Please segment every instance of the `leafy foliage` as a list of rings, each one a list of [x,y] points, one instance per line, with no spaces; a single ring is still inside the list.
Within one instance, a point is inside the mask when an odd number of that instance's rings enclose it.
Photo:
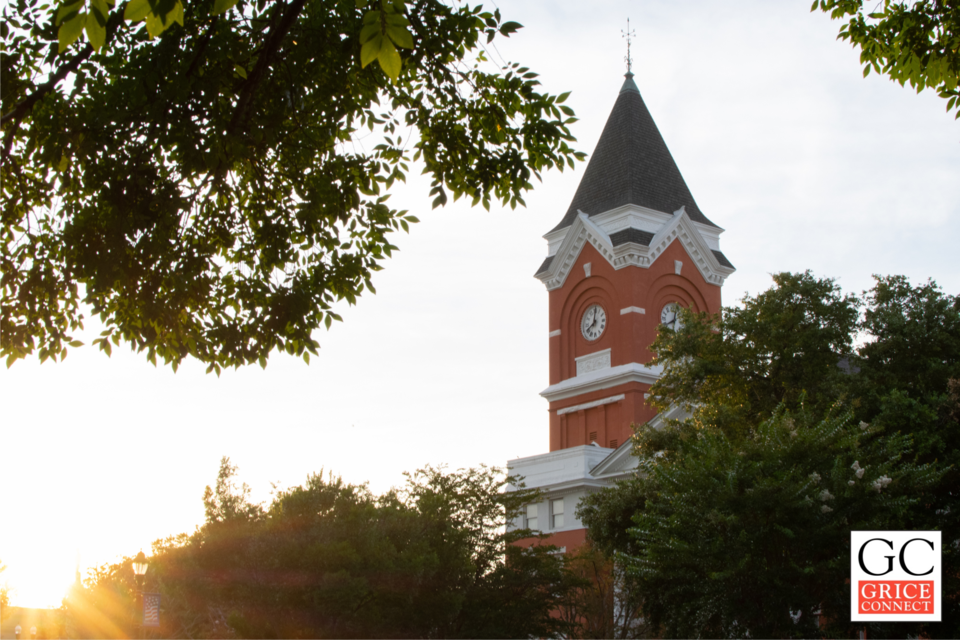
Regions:
[[[645,614],[670,637],[811,637],[819,634],[821,612],[829,620],[843,623],[850,608],[845,578],[849,575],[849,549],[844,548],[851,529],[897,529],[910,506],[918,504],[921,493],[936,484],[943,474],[928,467],[905,461],[911,442],[905,435],[876,439],[853,423],[852,416],[829,414],[819,422],[805,412],[791,414],[782,409],[760,424],[752,437],[734,440],[707,425],[698,437],[682,440],[679,449],[664,456],[643,458],[647,500],[645,509],[636,516],[633,535],[641,552],[633,561],[645,600]]]
[[[955,533],[960,529],[960,501],[957,492],[960,439],[960,297],[945,295],[933,281],[914,287],[903,276],[877,277],[875,287],[858,298],[842,295],[834,283],[805,274],[775,274],[773,288],[716,317],[687,315],[680,331],[662,332],[653,348],[666,372],[650,391],[658,407],[686,406],[689,419],[665,421],[661,429],[643,425],[634,432],[634,453],[641,459],[639,476],[588,497],[578,510],[596,545],[607,553],[632,556],[645,612],[665,635],[771,636],[852,635],[845,580],[849,569],[848,531],[859,528],[933,529],[945,532],[944,557],[944,621],[940,623],[880,623],[868,625],[869,637],[956,637],[960,629],[960,555]]]
[[[175,637],[554,637],[569,630],[571,625],[550,615],[555,605],[565,599],[570,583],[560,559],[547,544],[526,550],[510,542],[533,533],[527,530],[505,533],[505,522],[536,495],[532,491],[503,492],[507,480],[499,471],[485,468],[448,472],[430,467],[408,475],[405,486],[376,497],[364,486],[350,485],[333,476],[311,475],[304,485],[277,492],[268,507],[249,503],[245,486],[234,483],[235,467],[223,459],[216,486],[205,491],[206,523],[191,535],[183,534],[155,543],[146,587],[162,593],[161,634]],[[118,590],[126,580],[119,565],[96,577],[90,588]]]
[[[924,494],[924,503],[911,511],[907,521],[911,528],[943,531],[945,541],[960,530],[960,391],[960,297],[946,294],[932,281],[914,287],[902,276],[877,277],[875,287],[863,297],[867,308],[860,328],[870,339],[860,349],[854,362],[859,371],[851,380],[851,396],[859,402],[858,417],[886,430],[911,435],[916,461],[935,465],[947,472],[942,481]],[[933,638],[951,638],[960,636],[960,543],[943,544],[944,621],[917,628],[905,625],[891,625],[882,632],[892,637],[921,634]]]
[[[810,272],[800,274],[780,273],[772,275],[774,286],[756,297],[744,297],[742,307],[726,307],[717,319],[703,313],[695,317],[685,310],[683,331],[661,332],[652,346],[658,364],[665,365],[665,372],[651,390],[651,402],[662,411],[673,405],[689,406],[698,419],[710,419],[714,424],[735,425],[754,424],[768,417],[783,402],[790,409],[798,408],[801,396],[815,409],[822,410],[832,405],[839,396],[844,374],[838,363],[842,357],[851,355],[858,318],[858,302],[854,296],[844,296],[832,279],[816,279]]]
[[[872,72],[885,74],[903,86],[908,83],[919,92],[926,88],[931,88],[947,101],[947,111],[955,110],[955,118],[960,118],[960,93],[957,88],[960,75],[960,4],[955,0],[914,0],[910,2],[883,0],[879,3],[868,2],[866,9],[863,0],[814,0],[811,11],[819,10],[830,14],[831,18],[845,21],[838,37],[860,48],[864,77]]]
[[[537,74],[514,63],[492,71],[481,41],[511,34],[521,26],[479,7],[448,6],[438,1],[226,0],[134,0],[110,9],[104,0],[78,0],[53,9],[39,0],[22,0],[4,8],[2,74],[2,286],[0,350],[9,364],[36,351],[41,360],[64,357],[88,306],[107,327],[94,343],[107,353],[122,342],[176,367],[188,355],[209,365],[209,371],[256,362],[263,366],[275,349],[309,358],[318,346],[313,330],[339,319],[331,305],[373,289],[370,277],[396,249],[390,235],[419,220],[388,205],[389,190],[415,166],[431,176],[434,207],[464,196],[488,208],[493,200],[515,207],[544,169],[569,166],[585,156],[569,147],[572,112],[561,97],[538,92]],[[80,46],[81,26],[90,42]]]
[[[106,564],[89,570],[83,585],[74,585],[62,603],[63,626],[66,633],[61,637],[82,638],[131,638],[139,635],[140,609],[139,589],[136,583],[132,566],[133,557],[124,557],[119,562]]]

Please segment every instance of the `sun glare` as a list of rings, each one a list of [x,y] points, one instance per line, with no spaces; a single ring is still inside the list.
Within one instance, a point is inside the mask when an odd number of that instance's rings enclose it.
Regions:
[[[0,581],[7,583],[10,589],[10,605],[31,608],[59,608],[75,579],[76,562],[69,552],[46,555],[23,554],[18,556],[8,555],[0,559],[7,568],[0,577]]]

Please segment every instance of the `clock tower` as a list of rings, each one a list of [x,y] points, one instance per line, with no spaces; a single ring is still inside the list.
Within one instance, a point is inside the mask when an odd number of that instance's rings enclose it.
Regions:
[[[551,451],[593,443],[614,449],[631,437],[631,425],[649,422],[656,414],[645,402],[645,396],[660,371],[649,364],[653,356],[649,349],[661,325],[676,328],[678,307],[714,313],[720,311],[720,286],[734,269],[718,248],[721,229],[700,211],[649,113],[629,72],[570,207],[558,225],[546,235],[548,255],[536,275],[549,290],[550,386],[540,394],[549,401]]]
[[[549,453],[511,461],[508,466],[511,472],[525,477],[527,486],[544,489],[546,503],[528,506],[528,513],[513,525],[554,533],[554,545],[578,544],[585,532],[573,513],[579,498],[632,472],[629,440],[633,426],[657,420],[656,411],[646,403],[650,387],[661,374],[649,349],[659,330],[677,329],[679,307],[698,312],[720,312],[722,283],[735,270],[719,248],[722,229],[700,211],[628,71],[611,113],[571,203],[560,222],[546,234],[547,256],[535,274],[548,291],[549,386],[540,393],[549,402]]]

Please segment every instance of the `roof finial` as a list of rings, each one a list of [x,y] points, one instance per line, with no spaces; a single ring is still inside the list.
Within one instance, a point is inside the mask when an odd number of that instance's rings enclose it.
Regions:
[[[627,22],[627,31],[621,31],[622,35],[626,40],[627,44],[627,54],[625,58],[627,65],[627,75],[632,77],[632,63],[631,48],[632,38],[636,37],[636,32],[630,29],[630,21],[628,17]]]

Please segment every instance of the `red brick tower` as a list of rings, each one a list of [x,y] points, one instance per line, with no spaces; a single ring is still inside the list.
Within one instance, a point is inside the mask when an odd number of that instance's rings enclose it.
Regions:
[[[629,440],[632,425],[655,420],[656,413],[644,400],[661,371],[651,365],[650,346],[661,326],[676,327],[678,306],[698,311],[719,312],[722,283],[735,270],[719,249],[719,235],[724,231],[701,213],[640,95],[629,71],[572,202],[560,223],[545,236],[549,254],[535,275],[549,290],[550,386],[540,393],[550,403],[549,453],[509,462],[510,470],[526,477],[527,486],[544,488],[548,498],[544,504],[530,505],[527,516],[514,524],[556,533],[560,547],[583,538],[582,526],[573,514],[581,496],[630,472]]]

